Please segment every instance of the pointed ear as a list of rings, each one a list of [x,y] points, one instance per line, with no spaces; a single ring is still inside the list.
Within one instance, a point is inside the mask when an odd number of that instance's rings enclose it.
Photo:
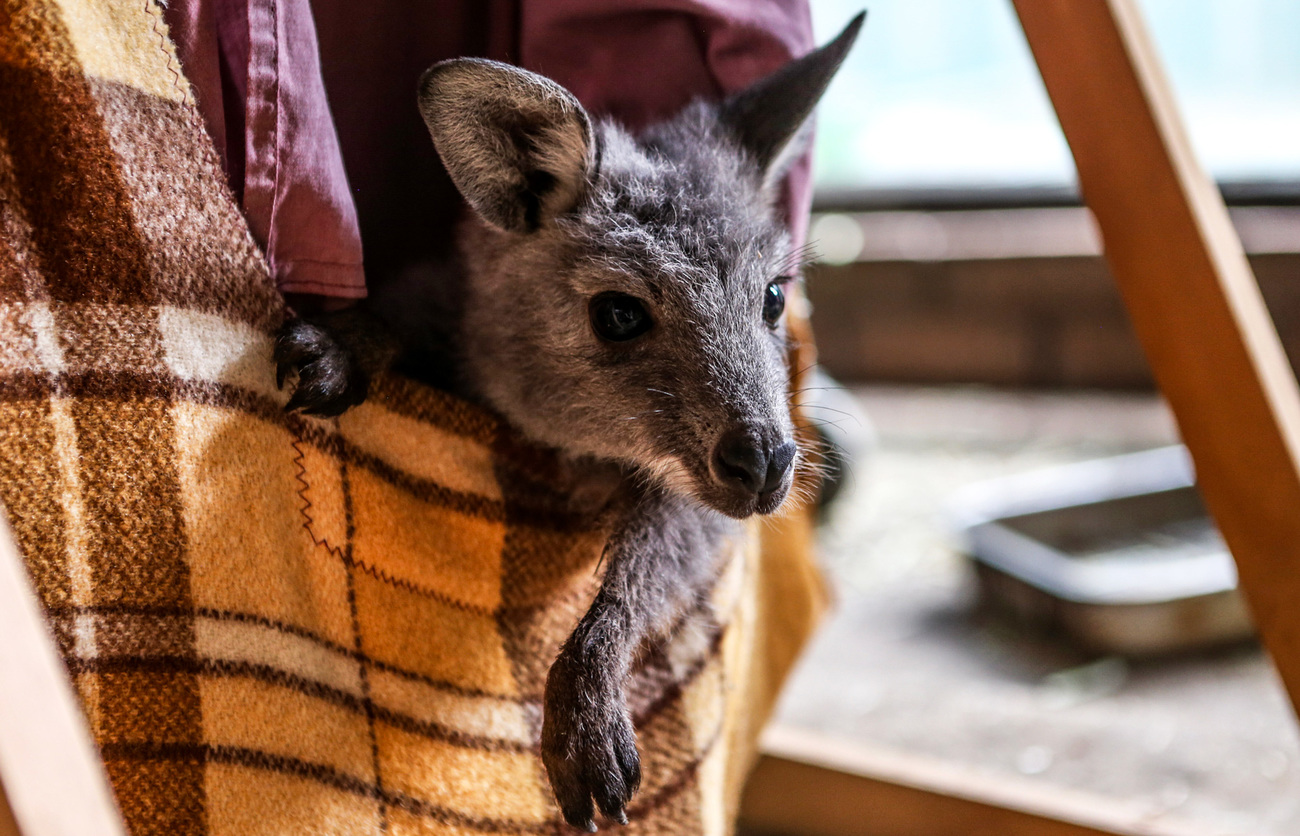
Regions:
[[[559,85],[541,76],[515,67],[482,59],[457,59],[438,63],[424,73],[419,83],[419,108],[446,169],[464,198],[488,222],[506,231],[527,232],[536,230],[543,222],[573,208],[584,189],[594,159],[591,120],[573,95]]]
[[[865,11],[858,14],[833,41],[797,60],[725,100],[719,108],[719,119],[731,129],[742,146],[758,164],[766,182],[776,179],[795,154],[787,153],[855,41],[866,15]]]

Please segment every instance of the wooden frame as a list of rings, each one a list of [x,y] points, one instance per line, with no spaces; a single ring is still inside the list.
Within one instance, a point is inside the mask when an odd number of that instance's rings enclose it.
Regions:
[[[1032,780],[990,776],[932,758],[840,741],[806,731],[778,726],[769,729],[762,740],[764,753],[747,784],[740,821],[742,836],[793,834],[813,836],[1209,836],[1204,831],[1139,805],[1118,803],[1114,799],[1052,787]]]
[[[1082,191],[1102,230],[1106,253],[1144,349],[1195,460],[1203,494],[1238,563],[1240,578],[1259,628],[1294,702],[1300,697],[1300,570],[1300,393],[1220,197],[1195,160],[1134,0],[1013,0],[1078,165]],[[755,773],[742,815],[755,829],[815,834],[1059,836],[1171,836],[1174,832],[1100,803],[1008,788],[943,770],[778,730],[767,738],[768,753]],[[0,525],[0,793],[0,836],[123,836],[107,782],[5,525]]]
[[[69,683],[65,669],[43,619],[4,516],[0,513],[0,756],[0,836],[126,836],[106,776]]]

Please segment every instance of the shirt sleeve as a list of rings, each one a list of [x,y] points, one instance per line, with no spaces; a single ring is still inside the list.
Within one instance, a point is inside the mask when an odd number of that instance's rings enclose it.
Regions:
[[[168,22],[184,69],[195,90],[198,105],[226,170],[233,192],[282,292],[345,299],[361,298],[366,292],[358,221],[322,79],[315,28],[308,0],[172,0],[167,7]]]

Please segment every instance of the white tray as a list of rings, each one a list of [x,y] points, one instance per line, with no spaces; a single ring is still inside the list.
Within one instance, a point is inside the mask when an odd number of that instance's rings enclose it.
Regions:
[[[1244,639],[1254,633],[1247,610],[1237,590],[1235,564],[1198,498],[1190,459],[1182,446],[1171,447],[1052,468],[972,485],[953,498],[950,511],[972,557],[985,600],[1027,622],[1058,630],[1089,649],[1133,655],[1178,651]]]

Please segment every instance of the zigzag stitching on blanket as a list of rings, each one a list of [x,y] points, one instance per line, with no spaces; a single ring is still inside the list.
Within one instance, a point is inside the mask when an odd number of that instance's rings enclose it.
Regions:
[[[122,399],[149,396],[238,411],[294,433],[300,442],[311,444],[334,456],[361,467],[389,485],[427,503],[491,522],[506,522],[506,503],[476,494],[457,491],[427,479],[417,477],[294,414],[285,414],[278,403],[248,388],[234,384],[205,380],[181,379],[173,375],[94,369],[62,372],[53,376],[41,371],[0,372],[0,388],[4,388],[7,401],[43,399],[57,393],[93,398]],[[587,532],[595,529],[585,521],[527,507],[510,508],[514,523],[559,532]]]
[[[300,440],[295,438],[290,442],[297,454],[293,460],[298,471],[295,475],[295,479],[302,487],[296,492],[303,504],[300,508],[300,514],[304,518],[303,527],[315,546],[324,548],[333,556],[345,562],[349,562],[340,547],[330,545],[327,538],[317,536],[313,528],[314,524],[314,519],[310,513],[313,504],[306,494],[310,487],[306,478],[305,453],[300,445]]]
[[[406,590],[413,593],[438,601],[458,610],[488,617],[496,617],[506,614],[523,613],[543,609],[547,606],[546,602],[516,606],[488,608],[455,599],[440,591],[420,585],[406,579],[395,577],[383,570],[368,563],[353,558],[343,557],[344,563],[350,567],[359,569],[377,580]]]
[[[345,554],[343,549],[329,544],[327,538],[317,536],[313,529],[314,519],[309,512],[313,505],[306,494],[310,486],[306,479],[305,454],[297,440],[290,442],[298,454],[293,460],[298,469],[295,479],[303,486],[296,492],[303,503],[300,512],[304,519],[303,526],[314,544],[319,547],[323,546],[332,555],[351,568],[357,569],[384,583],[433,600],[458,610],[493,618],[501,612],[501,608],[488,608],[461,601],[445,593],[419,585],[406,579],[396,577],[378,567]]]
[[[175,59],[173,52],[167,49],[168,39],[166,35],[159,30],[158,25],[162,17],[161,11],[156,6],[153,0],[145,0],[145,11],[153,20],[152,29],[159,39],[159,49],[166,56],[168,70],[173,74],[173,88],[181,93],[183,100],[189,103],[190,98],[186,91],[182,90],[180,83],[181,75],[174,63]]]
[[[329,553],[351,568],[355,568],[386,584],[432,599],[456,609],[489,617],[497,616],[498,610],[478,606],[455,598],[439,591],[424,587],[406,579],[396,577],[381,569],[365,562],[346,555],[342,548],[331,545],[326,537],[318,537],[313,529],[314,519],[309,512],[314,505],[306,495],[310,487],[306,479],[305,454],[300,445],[299,440],[295,439],[291,443],[297,453],[293,461],[299,471],[294,476],[301,486],[297,493],[303,504],[299,511],[304,519],[303,525],[314,545],[325,548]]]
[[[403,578],[397,578],[386,571],[364,561],[345,557],[343,562],[350,567],[355,568],[382,582],[436,601],[457,610],[487,617],[495,617],[502,612],[503,608],[488,608],[459,600],[437,590],[432,589]],[[517,609],[536,609],[543,605]]]
[[[318,537],[313,529],[314,519],[310,513],[313,504],[306,495],[310,487],[306,478],[305,453],[301,448],[299,440],[295,439],[291,443],[297,454],[293,460],[298,470],[294,477],[302,487],[296,492],[303,504],[300,508],[300,513],[304,519],[303,527],[315,546],[322,547],[349,567],[358,569],[383,583],[432,599],[456,609],[493,618],[499,611],[461,601],[442,592],[418,585],[406,579],[396,577],[370,564],[346,555],[342,548],[331,545],[326,537]]]

